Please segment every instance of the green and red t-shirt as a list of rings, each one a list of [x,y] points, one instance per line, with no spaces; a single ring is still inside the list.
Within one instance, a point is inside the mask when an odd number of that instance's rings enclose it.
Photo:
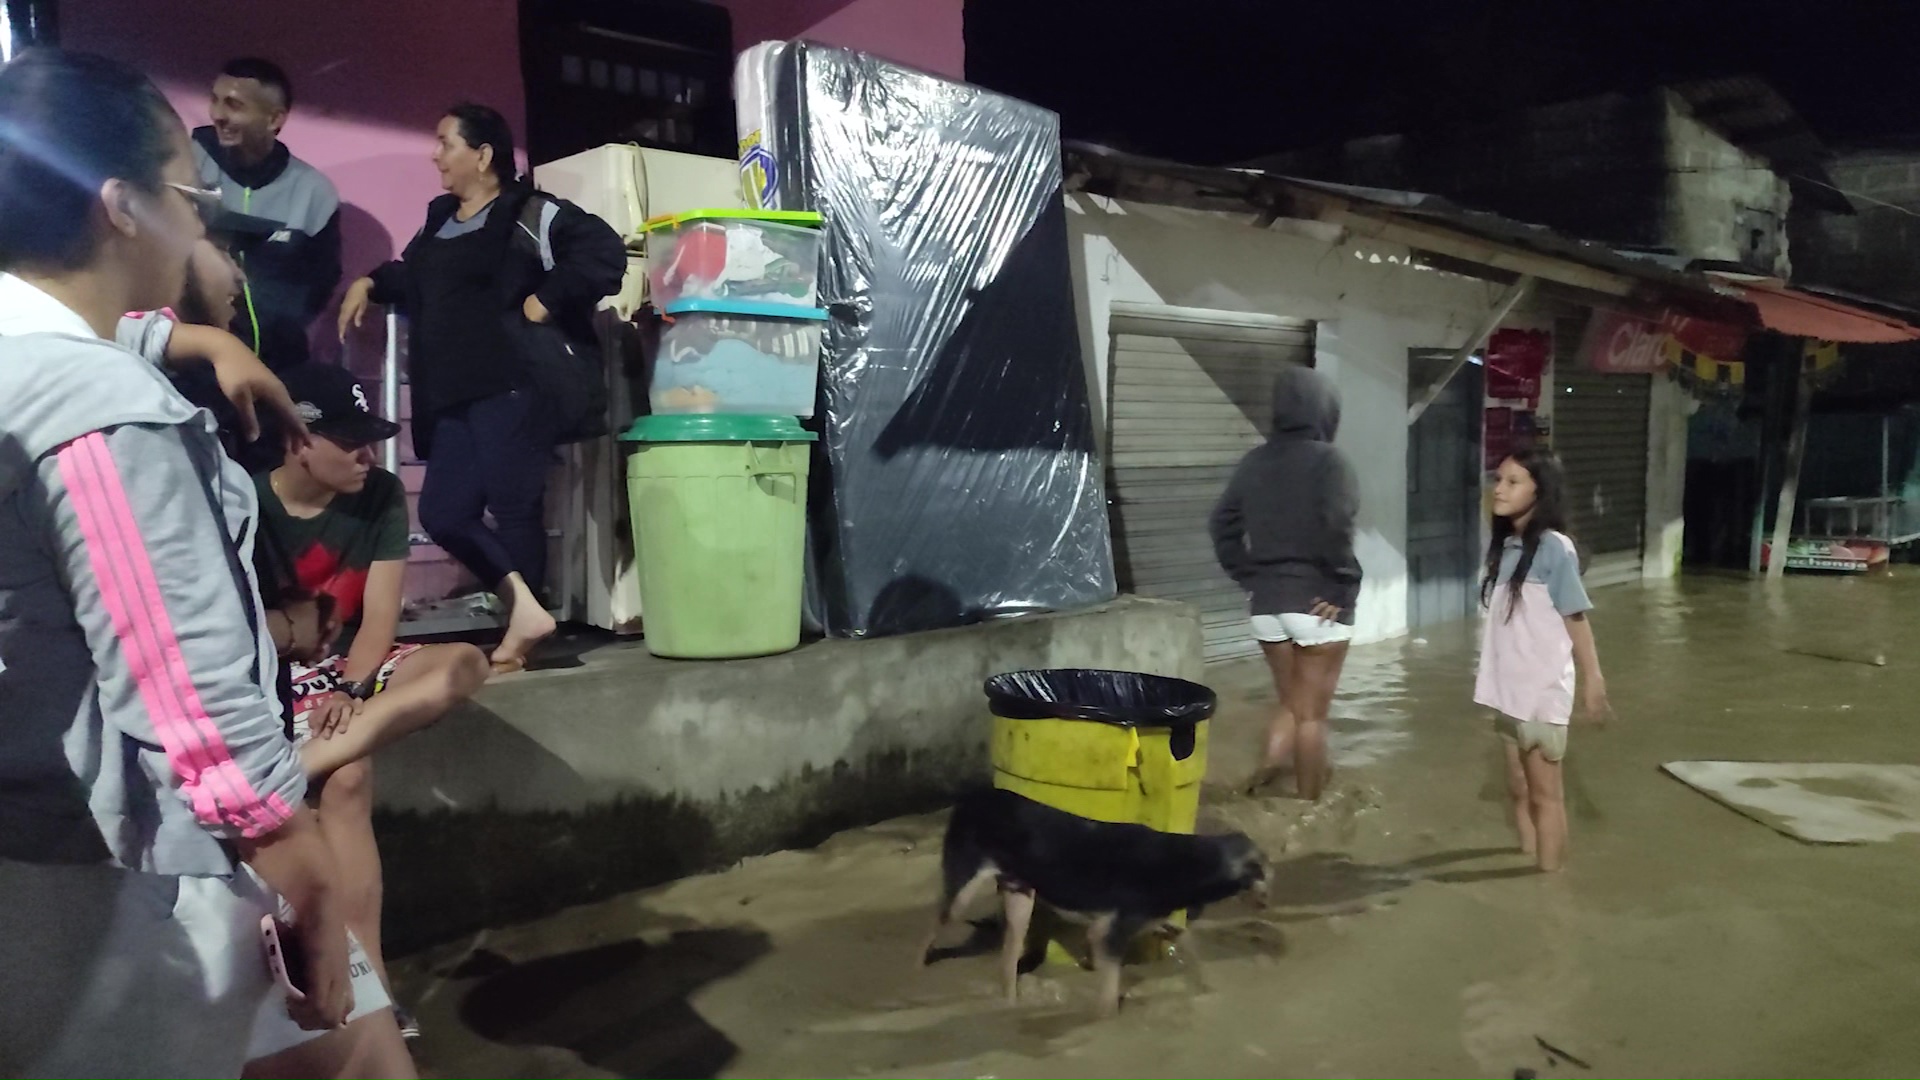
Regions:
[[[371,565],[377,562],[408,559],[410,549],[408,508],[400,479],[390,472],[374,467],[360,492],[337,495],[320,514],[306,518],[292,516],[272,488],[269,472],[256,476],[263,543],[272,545],[277,559],[288,563],[294,586],[307,593],[332,597],[335,617],[346,628],[358,626]]]

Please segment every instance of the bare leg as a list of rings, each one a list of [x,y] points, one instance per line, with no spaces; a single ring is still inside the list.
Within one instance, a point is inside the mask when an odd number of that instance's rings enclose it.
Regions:
[[[1507,781],[1510,799],[1510,816],[1516,831],[1520,853],[1532,857],[1537,852],[1537,839],[1530,802],[1526,769],[1517,742],[1503,737],[1501,741],[1505,753]]]
[[[1527,752],[1524,761],[1533,826],[1537,837],[1537,864],[1542,871],[1553,872],[1563,868],[1568,842],[1568,831],[1561,764],[1546,760],[1537,748]]]
[[[242,1076],[255,1080],[304,1080],[308,1078],[365,1078],[369,1080],[415,1080],[419,1077],[391,1009],[383,1009],[303,1044],[247,1064]]]
[[[426,646],[400,662],[385,689],[366,703],[344,731],[331,737],[310,739],[299,751],[310,780],[324,777],[347,763],[369,757],[373,752],[431,724],[455,705],[471,697],[491,672],[482,651],[468,644]]]
[[[381,910],[383,891],[382,869],[372,824],[373,780],[371,762],[362,760],[349,763],[331,773],[322,789],[318,809],[321,831],[334,858],[337,873],[336,892],[346,926],[360,941],[383,984],[391,989],[380,944]]]
[[[1292,642],[1262,642],[1261,647],[1271,673],[1276,693],[1276,703],[1266,734],[1260,764],[1245,788],[1250,795],[1272,781],[1293,761],[1296,730],[1296,717],[1289,706],[1289,688],[1293,681],[1293,671],[1296,648]]]
[[[1102,1016],[1114,1016],[1119,1012],[1121,997],[1122,956],[1109,946],[1116,919],[1110,915],[1095,920],[1087,932],[1095,971],[1099,981],[1099,1011]]]
[[[1301,799],[1318,801],[1330,775],[1327,741],[1327,721],[1348,649],[1348,642],[1337,642],[1321,645],[1297,647],[1289,706],[1296,718],[1296,773]]]
[[[1032,890],[1012,887],[1002,889],[1006,927],[1001,960],[1003,985],[1007,1002],[1015,1005],[1018,1001],[1019,964],[1024,955],[1028,930],[1035,905],[1035,895]]]
[[[989,865],[976,873],[951,899],[945,900],[937,911],[934,925],[924,942],[918,954],[918,963],[923,966],[930,962],[929,958],[940,933],[955,915],[963,911],[973,903],[988,884],[997,880],[998,871]]]
[[[536,646],[555,632],[558,626],[517,570],[501,581],[495,591],[507,606],[509,619],[505,637],[489,658],[497,671],[513,671],[523,668],[529,655]]]

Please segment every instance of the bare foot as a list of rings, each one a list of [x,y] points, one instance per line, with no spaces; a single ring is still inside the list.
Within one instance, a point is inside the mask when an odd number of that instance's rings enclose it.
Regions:
[[[527,609],[516,609],[510,619],[505,638],[489,658],[496,667],[517,670],[524,668],[529,655],[536,646],[556,632],[557,624],[552,615],[536,604]]]
[[[533,648],[556,632],[557,624],[519,574],[509,575],[499,591],[509,610],[508,626],[503,640],[490,656],[495,672],[502,673],[524,669]]]
[[[1331,788],[1335,770],[1329,765],[1322,770],[1319,790],[1313,794],[1309,794],[1303,777],[1296,774],[1296,796],[1304,801],[1319,802]]]
[[[1262,790],[1278,781],[1281,777],[1294,770],[1292,762],[1284,760],[1277,763],[1265,761],[1242,786],[1243,793],[1249,797],[1257,796]]]

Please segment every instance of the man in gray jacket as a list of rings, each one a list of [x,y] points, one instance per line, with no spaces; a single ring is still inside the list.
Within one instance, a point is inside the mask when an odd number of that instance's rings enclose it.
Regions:
[[[210,124],[193,132],[195,154],[204,187],[218,190],[228,209],[276,222],[280,226],[262,236],[242,238],[233,251],[247,277],[232,330],[273,370],[280,371],[309,359],[307,329],[326,305],[341,276],[340,200],[334,185],[316,168],[293,155],[279,138],[294,103],[292,82],[281,68],[261,58],[240,58],[227,63],[211,89]]]
[[[279,893],[297,912],[298,929],[286,937],[307,955],[307,984],[292,1010],[311,1028],[337,1028],[348,1008],[346,937],[331,890],[332,862],[305,798],[305,780],[271,693],[275,655],[250,567],[258,510],[249,478],[222,455],[209,415],[187,404],[155,368],[111,342],[123,313],[176,303],[203,226],[187,136],[162,95],[137,72],[99,58],[48,50],[29,53],[0,68],[0,425],[0,912],[0,1075],[239,1075],[254,1017],[271,988],[259,935]]]

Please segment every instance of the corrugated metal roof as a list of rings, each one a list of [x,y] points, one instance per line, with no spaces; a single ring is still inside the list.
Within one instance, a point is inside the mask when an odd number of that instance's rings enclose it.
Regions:
[[[1489,212],[1467,208],[1439,195],[1349,185],[1290,177],[1276,177],[1286,183],[1336,194],[1398,211],[1405,216],[1454,227],[1481,238],[1499,241],[1539,254],[1554,256],[1634,277],[1657,278],[1670,285],[1716,292],[1708,279],[1645,256],[1621,252],[1607,245],[1568,236],[1545,226],[1520,221]]]
[[[1399,219],[1429,223],[1513,250],[1556,259],[1702,297],[1729,297],[1735,292],[1702,275],[1642,257],[1618,252],[1606,245],[1570,237],[1546,227],[1460,206],[1443,197],[1424,193],[1366,187],[1284,176],[1246,168],[1194,166],[1134,155],[1083,142],[1067,142],[1063,148],[1069,189],[1107,195],[1099,180],[1128,170],[1191,185],[1194,197],[1184,203],[1200,209],[1266,211],[1275,217],[1282,216],[1274,206],[1291,190],[1330,195]]]
[[[1778,280],[1752,278],[1734,281],[1757,310],[1762,326],[1786,335],[1825,341],[1861,344],[1888,344],[1920,340],[1920,329],[1898,316],[1883,313],[1795,287]]]
[[[1830,340],[1903,341],[1920,334],[1912,317],[1894,305],[1742,275],[1710,274],[1675,264],[1678,257],[1650,252],[1625,252],[1491,213],[1466,208],[1440,196],[1283,176],[1246,168],[1193,166],[1127,154],[1091,144],[1070,141],[1063,147],[1068,189],[1115,195],[1112,182],[1128,175],[1151,176],[1189,186],[1188,197],[1167,201],[1204,209],[1261,213],[1270,219],[1284,216],[1289,191],[1317,193],[1382,217],[1430,224],[1507,249],[1558,260],[1641,282],[1669,295],[1687,295],[1694,303],[1737,304],[1770,328],[1789,334],[1814,334]]]

